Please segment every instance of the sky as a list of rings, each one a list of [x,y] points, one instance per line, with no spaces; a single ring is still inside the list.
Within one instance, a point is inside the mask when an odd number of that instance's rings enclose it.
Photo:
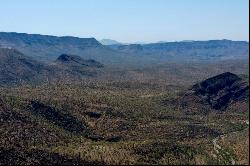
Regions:
[[[97,39],[113,39],[122,42],[147,42],[193,40],[229,39],[232,40],[245,40],[249,41],[249,0],[39,0],[0,0],[0,32],[18,32],[34,34],[41,34],[61,36],[94,37]]]

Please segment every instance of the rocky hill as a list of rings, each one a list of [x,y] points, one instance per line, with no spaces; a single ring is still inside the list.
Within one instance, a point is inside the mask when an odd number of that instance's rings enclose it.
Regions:
[[[195,110],[198,111],[205,112],[211,109],[218,110],[225,110],[225,109],[233,104],[238,103],[243,103],[248,101],[249,99],[249,83],[248,83],[238,76],[232,73],[228,72],[212,77],[194,85],[191,90],[187,92],[181,100],[181,106],[187,110],[191,111]]]
[[[92,59],[86,60],[80,57],[80,56],[65,54],[60,55],[57,59],[56,62],[59,63],[67,65],[77,66],[76,65],[84,67],[92,67],[101,68],[105,66],[99,62],[96,61]]]
[[[92,59],[85,60],[79,56],[66,54],[61,54],[54,63],[56,67],[62,71],[64,71],[67,75],[69,74],[73,76],[71,77],[76,77],[80,78],[83,76],[95,76],[99,73],[103,71],[100,69],[104,67],[104,65]]]

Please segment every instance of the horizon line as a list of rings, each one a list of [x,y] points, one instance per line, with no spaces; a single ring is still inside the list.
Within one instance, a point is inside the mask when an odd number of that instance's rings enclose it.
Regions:
[[[247,42],[249,43],[249,40],[234,40],[227,38],[228,39],[223,38],[219,39],[218,38],[213,39],[199,40],[188,39],[178,40],[165,40],[167,41],[162,40],[156,41],[146,42],[142,41],[128,42],[122,42],[118,40],[110,38],[106,38],[98,39],[97,38],[92,36],[93,37],[84,37],[72,35],[59,35],[36,33],[21,32],[7,31],[0,31],[0,33],[13,33],[20,34],[33,35],[37,35],[46,36],[62,38],[65,37],[70,37],[82,39],[94,39],[98,41],[100,44],[101,40],[113,40],[119,43],[124,45],[131,44],[136,44],[140,45],[154,43],[165,43],[182,42],[191,42],[208,41],[220,41],[225,40],[230,41]]]

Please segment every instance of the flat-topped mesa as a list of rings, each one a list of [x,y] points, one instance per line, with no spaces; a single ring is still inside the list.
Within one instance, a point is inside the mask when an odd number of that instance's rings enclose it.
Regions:
[[[92,59],[84,60],[86,59],[80,58],[82,57],[75,55],[64,54],[60,55],[57,59],[56,62],[63,63],[61,64],[77,65],[91,67],[101,68],[104,67],[101,63]]]
[[[13,43],[20,42],[27,44],[36,44],[36,43],[45,45],[49,44],[60,45],[70,44],[71,45],[86,46],[84,47],[93,46],[101,46],[101,44],[94,38],[82,38],[70,36],[61,36],[63,37],[57,36],[46,35],[34,34],[18,33],[12,32],[6,33],[8,32],[0,32],[0,40],[4,41],[5,44],[11,42],[15,42]]]

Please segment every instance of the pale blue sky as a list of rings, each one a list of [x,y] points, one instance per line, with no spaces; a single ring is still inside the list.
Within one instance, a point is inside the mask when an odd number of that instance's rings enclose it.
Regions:
[[[9,32],[16,32],[35,33],[64,36],[62,35],[69,35],[83,37],[94,37],[98,39],[108,38],[117,40],[123,42],[145,42],[191,40],[225,39],[240,40],[249,40],[249,6],[249,0],[38,0],[0,0],[0,31]]]

